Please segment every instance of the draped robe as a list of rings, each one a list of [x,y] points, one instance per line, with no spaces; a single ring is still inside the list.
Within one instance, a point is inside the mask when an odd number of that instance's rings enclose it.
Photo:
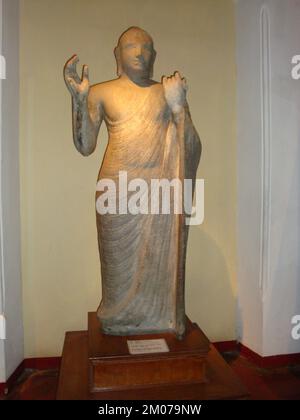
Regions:
[[[100,170],[98,180],[109,179],[114,180],[116,187],[116,214],[100,214],[96,211],[99,251],[101,264],[102,286],[102,298],[97,313],[104,333],[112,335],[123,335],[153,333],[167,331],[173,331],[178,337],[182,337],[185,331],[185,315],[184,294],[186,250],[188,231],[184,215],[172,213],[166,214],[151,214],[151,179],[161,179],[188,178],[194,180],[201,153],[201,144],[190,117],[188,106],[185,107],[183,118],[175,124],[174,119],[165,99],[162,84],[157,84],[149,87],[140,103],[128,104],[128,113],[119,120],[113,122],[106,115],[105,119],[109,136],[108,144]],[[141,196],[140,203],[145,199],[149,209],[148,214],[120,214],[118,206],[126,201],[125,192],[119,188],[119,171],[127,171],[127,183],[136,178],[144,179],[149,187]],[[130,190],[127,194],[128,202],[135,192]],[[96,191],[96,201],[103,192]]]

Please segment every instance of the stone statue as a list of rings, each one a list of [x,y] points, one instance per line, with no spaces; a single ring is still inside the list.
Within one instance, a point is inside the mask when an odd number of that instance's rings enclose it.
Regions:
[[[124,200],[130,201],[137,192],[121,189],[120,174],[126,174],[128,184],[142,179],[145,185],[149,187],[152,179],[192,179],[194,183],[201,152],[201,143],[191,119],[186,98],[187,86],[186,81],[177,71],[171,77],[163,77],[161,83],[151,80],[156,54],[152,39],[147,32],[137,27],[131,27],[120,36],[115,52],[118,78],[90,86],[87,65],[83,67],[81,80],[76,71],[77,55],[73,56],[65,65],[64,78],[72,97],[73,113],[73,136],[75,147],[82,155],[87,156],[95,150],[100,124],[105,121],[109,137],[108,144],[99,173],[98,182],[107,178],[114,182],[117,207],[117,212],[96,212],[97,228],[102,280],[102,300],[97,312],[104,333],[111,335],[126,335],[173,331],[179,339],[184,336],[186,323],[184,296],[185,265],[188,228],[184,220],[184,212],[166,214],[161,211],[154,213],[143,211],[143,205],[151,200],[149,188],[139,192],[140,211],[128,212]],[[97,188],[96,201],[108,193]]]

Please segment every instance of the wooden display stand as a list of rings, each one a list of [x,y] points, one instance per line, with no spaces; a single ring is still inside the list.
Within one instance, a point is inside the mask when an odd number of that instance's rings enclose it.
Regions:
[[[89,384],[90,392],[146,387],[161,385],[177,385],[187,383],[201,383],[206,382],[205,371],[206,358],[209,350],[209,342],[197,325],[187,321],[187,331],[183,340],[178,340],[173,333],[149,334],[126,336],[110,336],[102,333],[96,313],[89,313],[88,322],[89,377]],[[145,341],[159,339],[165,340],[170,352],[137,354],[133,355],[129,353],[127,341],[138,340]]]
[[[187,319],[187,328],[185,337],[178,341],[173,333],[165,333],[130,336],[110,336],[102,333],[96,313],[89,313],[88,322],[88,332],[72,332],[66,333],[57,395],[57,399],[96,399],[100,400],[127,399],[212,399],[245,398],[248,394],[235,376],[230,368],[210,343],[198,326]],[[130,354],[128,346],[128,340],[143,340],[154,340],[161,339],[165,340],[169,351],[157,353]]]

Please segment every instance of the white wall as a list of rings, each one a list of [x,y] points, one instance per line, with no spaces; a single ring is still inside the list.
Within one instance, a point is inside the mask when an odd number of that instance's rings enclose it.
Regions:
[[[242,343],[263,356],[294,353],[300,352],[300,340],[293,340],[291,336],[291,318],[300,312],[300,132],[300,80],[296,81],[291,78],[291,59],[293,55],[300,54],[300,0],[238,0],[236,12],[237,32],[238,108],[238,226],[237,230],[239,309],[239,333]]]
[[[2,53],[6,60],[6,80],[2,81],[2,103],[1,114],[2,118],[1,131],[1,211],[0,215],[1,219],[2,260],[1,275],[4,286],[2,292],[3,297],[2,302],[4,315],[6,319],[6,338],[2,343],[2,351],[4,343],[4,371],[2,366],[2,374],[0,378],[1,383],[10,376],[23,359],[23,331],[22,308],[22,296],[20,266],[20,223],[19,180],[19,52],[19,0],[2,0]]]
[[[238,121],[237,134],[237,227],[238,297],[239,337],[243,343],[257,353],[262,353],[262,310],[261,293],[259,285],[260,265],[260,251],[259,246],[260,238],[261,200],[261,146],[260,95],[260,54],[259,9],[256,5],[257,1],[250,2],[246,0],[238,2],[236,11],[237,29],[237,117]]]

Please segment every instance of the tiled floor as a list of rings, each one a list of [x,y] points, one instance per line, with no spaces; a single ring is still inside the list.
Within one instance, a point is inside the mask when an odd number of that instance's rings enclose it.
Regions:
[[[251,395],[251,399],[266,399],[270,400],[287,399],[300,400],[300,366],[288,367],[277,369],[266,369],[258,368],[244,357],[234,353],[224,353],[224,357],[239,377],[246,387]],[[36,371],[32,370],[26,370],[14,388],[6,398],[10,400],[51,400],[55,399],[59,370]]]

